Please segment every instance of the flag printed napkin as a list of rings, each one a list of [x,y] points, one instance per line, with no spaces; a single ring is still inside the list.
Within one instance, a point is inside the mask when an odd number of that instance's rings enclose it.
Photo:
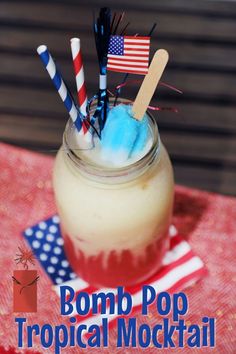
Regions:
[[[25,230],[23,234],[43,268],[52,281],[54,290],[60,297],[60,285],[68,285],[72,287],[76,293],[81,291],[85,291],[90,294],[101,291],[101,289],[94,288],[76,275],[70,265],[63,248],[64,242],[60,230],[59,217],[56,215],[33,226]],[[145,283],[124,289],[131,294],[133,302],[133,308],[130,316],[141,308],[142,294],[142,285],[150,285],[159,293],[164,291],[173,292],[184,289],[185,287],[193,284],[206,274],[206,269],[201,259],[194,254],[188,242],[183,239],[178,233],[175,227],[171,225],[169,230],[170,242],[170,249],[166,254],[163,260],[163,266],[155,275],[145,281]],[[107,317],[111,326],[118,316],[116,314],[112,315],[92,315],[92,313],[85,317],[77,316],[77,321],[89,326],[91,324],[102,325],[102,321],[103,317]],[[112,292],[116,295],[117,289],[113,288],[102,288],[103,293]],[[76,311],[70,315],[76,317]]]
[[[27,229],[23,233],[29,244],[32,250],[44,269],[47,274],[51,279],[53,284],[60,284],[72,279],[76,278],[76,275],[71,268],[67,259],[63,248],[64,242],[60,232],[59,218],[56,214],[55,216],[39,223],[32,227]]]

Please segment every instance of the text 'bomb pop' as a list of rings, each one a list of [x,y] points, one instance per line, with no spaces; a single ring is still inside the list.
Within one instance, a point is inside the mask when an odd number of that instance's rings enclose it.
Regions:
[[[148,72],[143,81],[133,105],[120,104],[111,109],[108,115],[106,123],[102,132],[101,147],[102,145],[102,158],[107,161],[111,161],[113,164],[118,166],[123,164],[128,158],[136,155],[143,149],[147,142],[148,136],[148,117],[145,113],[154,93],[157,85],[162,75],[168,60],[168,54],[166,50],[161,49],[156,51],[149,67]]]

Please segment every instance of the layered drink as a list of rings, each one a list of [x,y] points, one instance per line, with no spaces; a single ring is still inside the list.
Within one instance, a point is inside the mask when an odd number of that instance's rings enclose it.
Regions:
[[[62,232],[65,240],[65,250],[71,265],[76,273],[93,286],[102,286],[115,287],[119,285],[126,286],[133,285],[143,281],[155,273],[161,266],[163,256],[169,246],[168,231],[172,214],[174,184],[172,167],[166,150],[161,143],[156,122],[152,117],[148,114],[148,137],[145,144],[139,153],[127,159],[122,165],[104,159],[99,138],[94,139],[93,146],[84,148],[79,144],[75,129],[72,123],[68,121],[64,135],[63,144],[58,153],[56,158],[53,177],[55,194],[58,211],[60,216]]]

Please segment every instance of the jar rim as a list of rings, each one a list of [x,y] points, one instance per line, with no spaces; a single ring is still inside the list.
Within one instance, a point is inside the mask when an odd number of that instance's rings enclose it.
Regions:
[[[71,147],[66,133],[73,128],[73,123],[70,118],[66,125],[65,130],[63,136],[63,145],[68,156],[73,163],[78,168],[81,173],[86,175],[86,177],[93,179],[100,178],[107,183],[110,178],[114,179],[116,184],[119,179],[125,178],[125,182],[132,179],[133,175],[139,175],[143,174],[146,170],[155,160],[159,158],[160,152],[160,140],[158,128],[157,123],[153,116],[147,111],[149,126],[151,126],[152,140],[152,145],[145,154],[140,159],[129,164],[121,167],[108,167],[96,164],[89,160],[85,159],[81,156],[77,155]],[[118,103],[123,103],[129,100],[119,99]]]

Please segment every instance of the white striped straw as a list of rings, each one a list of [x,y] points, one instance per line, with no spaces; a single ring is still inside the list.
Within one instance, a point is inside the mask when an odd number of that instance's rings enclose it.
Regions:
[[[74,101],[63,80],[61,75],[58,70],[55,63],[46,46],[42,45],[37,48],[37,51],[47,71],[63,102],[68,112],[78,131],[80,132],[80,131],[82,127],[82,123],[81,116],[76,107]]]
[[[76,79],[77,93],[78,97],[78,101],[80,105],[80,110],[83,115],[86,116],[87,112],[86,113],[87,99],[87,95],[85,82],[84,75],[84,71],[82,57],[81,49],[80,40],[79,38],[72,38],[71,41],[71,48],[74,67]]]
[[[87,109],[86,111],[88,101],[86,88],[84,76],[84,72],[82,56],[81,50],[80,39],[78,38],[72,38],[70,42],[71,42],[71,49],[74,68],[76,80],[77,91],[78,101],[80,106],[80,110],[83,115],[87,117]],[[83,125],[83,133],[85,134],[85,138],[87,141],[91,141],[92,137],[91,131],[88,128],[84,123]]]

